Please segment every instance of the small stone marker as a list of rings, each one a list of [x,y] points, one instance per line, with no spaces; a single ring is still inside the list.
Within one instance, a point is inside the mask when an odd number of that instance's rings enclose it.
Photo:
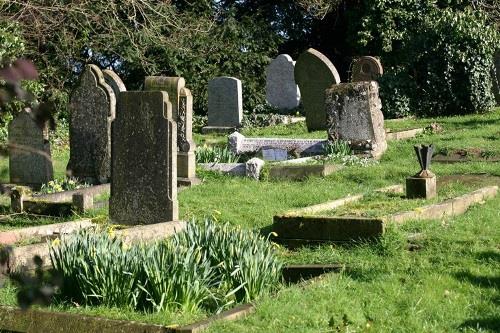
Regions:
[[[325,90],[334,84],[340,84],[340,78],[336,69],[329,59],[318,51],[314,49],[310,48],[299,56],[294,70],[295,81],[299,86],[303,105],[306,116],[306,124],[309,131],[318,130],[322,130],[327,128],[326,120],[325,101]]]
[[[262,154],[263,160],[268,161],[282,161],[287,160],[288,156],[288,154],[287,150],[276,148],[263,148],[261,152]]]
[[[112,89],[115,95],[116,99],[120,92],[127,91],[125,84],[123,82],[119,76],[113,71],[109,69],[107,69],[102,71],[105,81]]]
[[[421,170],[415,175],[406,179],[406,194],[407,198],[422,198],[429,199],[436,196],[436,176],[429,170],[434,148],[433,145],[416,145],[414,147]]]
[[[107,84],[100,69],[94,65],[87,65],[80,78],[78,85],[71,95],[70,110],[70,158],[67,168],[67,174],[90,184],[105,183],[109,182],[110,176],[111,142],[111,123],[115,116],[116,99],[112,87]]]
[[[144,90],[153,90],[166,91],[169,95],[170,100],[172,104],[172,111],[173,119],[177,124],[177,144],[178,148],[177,161],[177,173],[179,185],[184,186],[198,185],[201,181],[196,176],[196,165],[195,150],[196,146],[192,137],[193,98],[190,90],[185,87],[185,80],[181,77],[172,77],[150,76],[145,78]]]
[[[208,85],[208,125],[202,129],[204,133],[215,132],[229,132],[241,126],[243,116],[242,95],[242,85],[239,79],[232,77],[218,77],[211,80]]]
[[[53,169],[47,123],[39,124],[34,120],[31,112],[25,109],[18,114],[11,122],[8,127],[9,168],[10,178],[10,183],[25,185],[39,189],[41,185],[46,183],[53,179]]]
[[[281,110],[289,110],[298,107],[300,100],[300,91],[296,83],[295,84],[294,73],[295,63],[289,55],[285,54],[280,54],[270,63],[266,69],[266,99],[269,104]]]
[[[369,56],[364,56],[354,60],[352,64],[351,75],[351,82],[369,81],[376,80],[383,74],[383,68],[381,62],[377,58]]]
[[[378,93],[378,84],[374,81],[365,82],[345,83],[335,85],[326,91],[326,104],[328,128],[328,137],[330,141],[341,140],[349,141],[353,150],[366,153],[376,158],[380,157],[387,148],[384,126],[384,119],[381,109],[381,102]]]
[[[117,118],[113,121],[112,160],[112,175],[110,203],[109,207],[111,220],[115,223],[128,225],[141,224],[151,224],[178,220],[177,181],[177,141],[176,125],[172,118],[172,106],[168,98],[168,93],[163,91],[135,91],[120,93],[117,106]]]

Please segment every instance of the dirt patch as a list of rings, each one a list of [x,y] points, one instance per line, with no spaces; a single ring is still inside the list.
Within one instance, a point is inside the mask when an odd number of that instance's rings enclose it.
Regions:
[[[437,186],[443,186],[454,182],[458,182],[462,184],[476,187],[490,186],[495,185],[500,186],[500,176],[496,176],[489,174],[458,174],[452,175],[441,176],[437,178]]]
[[[500,156],[498,156],[498,153],[478,148],[468,148],[466,149],[453,149],[455,150],[442,149],[435,154],[432,159],[433,162],[444,163],[449,163],[466,162],[475,161],[496,162],[500,162]]]

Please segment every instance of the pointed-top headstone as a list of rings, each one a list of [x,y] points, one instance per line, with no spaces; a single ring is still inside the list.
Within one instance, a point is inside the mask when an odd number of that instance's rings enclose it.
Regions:
[[[115,97],[116,99],[119,94],[119,93],[127,90],[125,85],[119,76],[113,71],[109,69],[107,69],[102,71],[105,82],[112,88],[114,93],[115,93]]]
[[[285,54],[281,54],[271,61],[271,62],[266,69],[266,99],[269,104],[281,110],[288,110],[296,108],[299,104],[300,100],[300,92],[294,78],[294,71],[295,63],[289,55]]]
[[[47,124],[46,123],[40,124],[35,121],[33,116],[29,110],[23,110],[9,123],[8,132],[9,164],[10,182],[16,184],[28,185],[37,189],[42,185],[53,179],[53,170]]]
[[[369,81],[376,80],[383,74],[383,68],[381,62],[377,58],[370,56],[364,56],[354,60],[352,64],[351,75],[351,82]]]
[[[327,129],[325,103],[325,90],[334,84],[340,83],[340,77],[335,67],[327,57],[315,49],[310,48],[300,55],[295,65],[295,69],[294,73],[295,81],[299,86],[303,105],[306,116],[306,124],[309,131]]]
[[[96,65],[87,65],[76,88],[71,94],[70,109],[70,158],[67,169],[68,174],[88,183],[109,183],[110,173],[111,143],[111,122],[115,116],[116,99],[112,88],[105,82],[102,71]]]

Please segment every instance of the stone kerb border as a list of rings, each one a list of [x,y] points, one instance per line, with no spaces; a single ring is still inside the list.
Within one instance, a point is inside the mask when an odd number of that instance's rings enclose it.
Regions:
[[[334,209],[351,202],[362,200],[363,195],[358,195],[303,208],[299,210],[291,211],[273,217],[272,229],[277,235],[275,241],[295,245],[319,242],[345,242],[360,239],[367,239],[381,236],[384,232],[386,225],[390,223],[401,224],[409,220],[437,219],[464,214],[472,205],[497,196],[498,186],[488,186],[454,198],[435,204],[419,207],[411,211],[401,212],[377,218],[371,218],[344,216],[329,216],[313,215],[324,211]],[[402,193],[403,187],[399,185],[378,190]]]

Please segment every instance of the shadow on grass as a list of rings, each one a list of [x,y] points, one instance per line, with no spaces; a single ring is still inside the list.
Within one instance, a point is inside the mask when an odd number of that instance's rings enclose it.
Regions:
[[[459,272],[455,274],[455,276],[458,280],[468,282],[475,285],[482,287],[500,289],[500,276],[492,277],[475,275],[469,272],[463,271],[464,272]]]
[[[469,328],[478,330],[487,330],[493,332],[500,332],[500,316],[496,316],[498,317],[493,317],[478,319],[471,319],[464,322],[459,326],[459,328],[464,329]]]
[[[492,251],[483,251],[485,252],[478,253],[476,257],[477,257],[478,260],[489,262],[487,261],[500,262],[500,252]]]

